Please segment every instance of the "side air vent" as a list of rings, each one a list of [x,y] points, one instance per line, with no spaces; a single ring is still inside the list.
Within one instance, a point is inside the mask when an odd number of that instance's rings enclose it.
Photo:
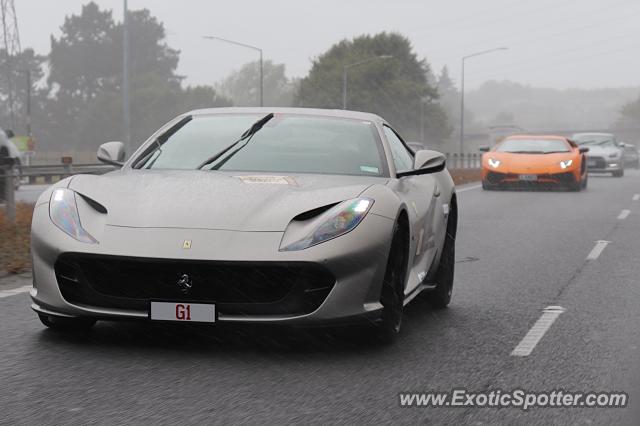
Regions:
[[[302,213],[293,218],[293,221],[306,221],[316,217],[327,211],[339,203],[334,203],[325,206],[319,207],[315,209]]]

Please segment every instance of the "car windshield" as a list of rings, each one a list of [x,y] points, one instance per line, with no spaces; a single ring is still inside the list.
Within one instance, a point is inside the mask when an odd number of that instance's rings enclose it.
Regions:
[[[507,139],[500,144],[496,149],[497,152],[543,154],[557,152],[569,152],[570,150],[569,145],[564,141],[557,139]]]
[[[596,135],[586,134],[584,135],[576,135],[572,138],[576,143],[580,145],[591,146],[616,146],[612,135]]]
[[[288,173],[309,173],[382,176],[383,170],[380,144],[375,126],[369,121],[317,116],[278,114],[247,141],[241,142],[215,161],[205,166],[202,170],[219,170]],[[196,169],[206,160],[238,139],[243,132],[265,114],[219,114],[204,116],[195,116],[171,135],[154,154],[136,164],[136,168],[153,169]]]

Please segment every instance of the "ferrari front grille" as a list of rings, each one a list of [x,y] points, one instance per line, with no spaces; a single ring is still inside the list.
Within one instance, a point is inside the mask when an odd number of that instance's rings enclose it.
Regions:
[[[138,258],[68,253],[60,256],[55,265],[56,276],[63,297],[71,303],[111,308],[147,310],[150,300],[192,301],[216,303],[220,313],[249,314],[299,314],[310,313],[319,307],[334,286],[335,279],[331,273],[319,264],[304,262],[247,262],[191,261],[168,259]]]

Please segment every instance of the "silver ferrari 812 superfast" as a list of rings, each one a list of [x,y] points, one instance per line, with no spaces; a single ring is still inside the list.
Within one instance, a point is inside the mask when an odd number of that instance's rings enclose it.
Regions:
[[[31,306],[46,326],[66,330],[88,329],[98,320],[129,319],[184,322],[254,322],[298,325],[363,323],[380,336],[391,339],[400,331],[403,307],[422,291],[435,307],[446,307],[451,300],[458,212],[454,185],[442,154],[427,149],[413,152],[385,120],[373,114],[335,110],[264,108],[223,108],[192,111],[175,118],[150,137],[126,162],[123,143],[110,141],[99,148],[98,159],[119,168],[102,176],[76,175],[56,183],[40,196],[35,207],[32,228],[33,285]]]

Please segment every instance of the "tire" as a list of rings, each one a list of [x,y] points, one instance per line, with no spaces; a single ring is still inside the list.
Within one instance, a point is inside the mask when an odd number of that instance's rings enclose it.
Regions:
[[[19,190],[21,182],[22,172],[22,167],[19,159],[16,159],[16,163],[14,167],[14,172],[15,176],[14,181],[14,187],[15,191]]]
[[[623,169],[616,171],[612,172],[612,176],[615,177],[620,177],[624,176],[624,169]]]
[[[575,182],[570,184],[569,186],[569,190],[575,192],[579,192],[584,188],[584,184],[581,180],[581,182]]]
[[[587,173],[581,183],[581,185],[583,190],[586,190],[588,186],[588,175]]]
[[[450,216],[448,223],[443,250],[435,276],[436,288],[430,292],[426,294],[427,301],[435,308],[440,309],[446,308],[451,302],[454,281],[455,259],[455,229],[450,229],[454,226]]]
[[[485,190],[492,190],[494,189],[492,185],[487,182],[486,180],[482,180],[482,189]]]
[[[380,300],[383,307],[381,318],[379,322],[375,323],[374,328],[375,333],[378,339],[385,343],[391,343],[396,337],[400,331],[402,321],[404,302],[404,289],[407,267],[407,242],[402,228],[397,221],[394,226],[391,246],[384,277]]]
[[[96,324],[96,320],[92,318],[71,318],[54,316],[52,315],[38,314],[39,318],[43,325],[56,331],[77,332],[87,332]]]

